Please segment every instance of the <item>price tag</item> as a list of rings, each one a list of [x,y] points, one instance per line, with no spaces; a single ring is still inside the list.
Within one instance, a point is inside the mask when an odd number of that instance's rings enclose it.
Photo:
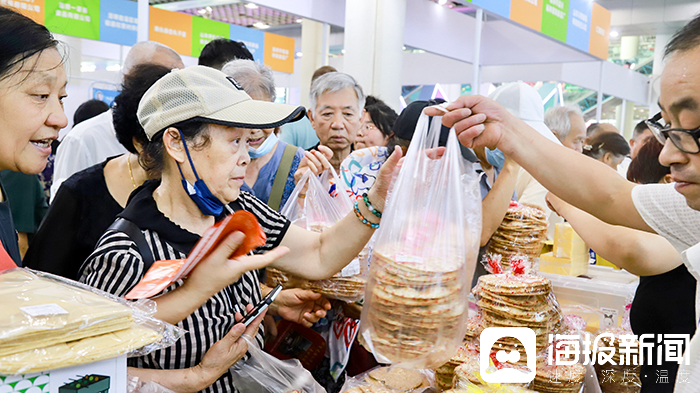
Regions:
[[[31,306],[23,307],[19,307],[23,312],[33,317],[61,315],[69,314],[66,310],[57,305],[58,304],[46,304]]]

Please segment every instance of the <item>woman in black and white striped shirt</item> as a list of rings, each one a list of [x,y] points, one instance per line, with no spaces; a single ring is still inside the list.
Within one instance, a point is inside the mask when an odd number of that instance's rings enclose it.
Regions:
[[[236,323],[245,307],[261,300],[257,270],[269,265],[308,279],[327,278],[339,271],[357,255],[376,229],[378,220],[371,212],[370,203],[358,205],[359,219],[352,213],[322,234],[309,232],[290,224],[286,219],[251,195],[240,191],[249,159],[247,141],[252,129],[271,128],[302,118],[303,108],[252,100],[234,80],[211,68],[195,66],[182,70],[174,70],[156,83],[146,92],[139,106],[138,117],[149,139],[142,149],[146,167],[161,174],[161,180],[147,182],[133,193],[127,206],[120,216],[136,224],[144,235],[155,260],[185,258],[204,231],[233,210],[243,209],[255,215],[267,236],[267,243],[253,252],[258,255],[227,259],[243,239],[240,233],[231,235],[184,280],[177,281],[153,299],[157,304],[157,317],[190,331],[172,347],[129,361],[134,375],[155,381],[177,392],[203,391],[214,393],[237,391],[229,368],[244,356],[247,349],[245,341],[239,339],[241,334],[255,335],[257,345],[262,345],[262,332],[258,331],[259,320],[247,327]],[[145,274],[144,260],[135,242],[125,233],[107,231],[82,268],[81,281],[120,296],[130,291]],[[400,152],[389,158],[368,197],[375,209],[382,211],[391,172],[399,160]],[[302,315],[315,309],[313,302],[285,299],[277,307]]]

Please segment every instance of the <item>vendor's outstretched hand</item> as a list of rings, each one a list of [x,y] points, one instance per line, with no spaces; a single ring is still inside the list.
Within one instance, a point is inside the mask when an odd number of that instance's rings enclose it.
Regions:
[[[275,313],[279,316],[286,320],[300,324],[307,327],[311,327],[316,322],[326,316],[326,311],[331,308],[330,302],[320,294],[304,289],[295,288],[281,291],[275,300],[271,305],[270,309],[271,313]]]
[[[501,105],[486,97],[475,95],[473,96],[462,96],[445,107],[447,113],[435,107],[428,107],[423,111],[430,116],[443,116],[442,121],[445,126],[454,127],[460,141],[466,147],[483,146],[493,149],[499,147],[504,134],[508,133],[515,118]]]

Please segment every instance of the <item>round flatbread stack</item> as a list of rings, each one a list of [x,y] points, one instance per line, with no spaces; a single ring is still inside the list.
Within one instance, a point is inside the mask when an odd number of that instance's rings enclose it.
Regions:
[[[541,393],[579,393],[585,376],[585,367],[579,364],[567,365],[553,365],[551,366],[540,363],[537,366],[536,375],[532,385],[534,389]]]
[[[548,224],[546,214],[543,210],[534,205],[520,204],[513,204],[507,211],[503,221],[492,237],[489,243],[488,253],[500,255],[503,257],[501,262],[505,271],[508,267],[509,256],[524,255],[531,259],[538,258],[546,237],[547,227]]]
[[[560,331],[563,321],[561,311],[551,291],[552,285],[549,279],[532,274],[516,275],[508,273],[481,276],[474,292],[478,299],[477,304],[481,310],[481,330],[486,327],[530,327],[536,334],[538,351],[544,350],[548,342],[548,334],[553,331]],[[521,353],[521,360],[525,362],[525,357],[517,339],[506,337],[502,337],[496,343],[500,349],[518,349]]]
[[[435,369],[435,378],[437,386],[442,390],[450,389],[453,385],[454,375],[455,368],[467,361],[474,358],[478,359],[479,353],[470,349],[465,346],[461,346],[453,357],[446,363]]]
[[[466,276],[463,267],[463,258],[447,258],[424,260],[418,257],[389,252],[391,248],[374,251],[368,284],[367,317],[372,327],[371,331],[374,348],[380,353],[395,362],[410,361],[432,353],[438,359],[452,343],[450,339],[457,334],[461,335],[468,303],[467,299]]]
[[[365,384],[351,388],[345,393],[390,393],[421,392],[431,386],[430,382],[424,374],[416,370],[394,367],[382,367],[373,369],[365,376],[364,380]]]
[[[632,359],[632,364],[620,365],[620,355],[621,343],[620,336],[624,335],[629,336],[633,335],[632,332],[618,327],[602,330],[598,336],[599,338],[603,334],[612,334],[613,338],[605,336],[601,338],[600,347],[605,347],[614,348],[614,354],[612,358],[616,365],[608,363],[601,365],[596,363],[594,367],[602,390],[606,393],[636,393],[640,391],[641,387],[641,381],[639,377],[640,365],[640,360],[635,354],[636,359]],[[639,348],[639,343],[634,337],[632,344],[628,344],[623,347],[631,348]],[[630,363],[630,359],[626,356],[625,363]],[[608,349],[604,352],[610,352]]]

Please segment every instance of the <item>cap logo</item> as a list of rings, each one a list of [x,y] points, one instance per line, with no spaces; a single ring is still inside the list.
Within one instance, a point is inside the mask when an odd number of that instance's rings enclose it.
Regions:
[[[240,84],[231,77],[229,76],[225,77],[236,87],[236,89],[240,90],[244,90]]]

